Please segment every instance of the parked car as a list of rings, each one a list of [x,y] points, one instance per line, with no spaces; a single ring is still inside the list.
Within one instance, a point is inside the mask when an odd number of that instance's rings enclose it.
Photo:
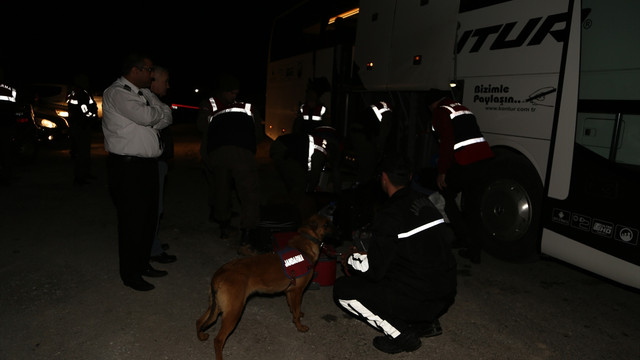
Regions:
[[[58,148],[68,148],[70,144],[69,138],[68,109],[66,101],[66,97],[68,89],[67,85],[61,84],[45,83],[29,84],[26,89],[31,98],[34,112],[35,121],[38,131],[38,137],[41,143]]]

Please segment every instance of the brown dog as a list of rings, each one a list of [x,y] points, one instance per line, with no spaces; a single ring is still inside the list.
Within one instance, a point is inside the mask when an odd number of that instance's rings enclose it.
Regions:
[[[196,321],[197,335],[201,341],[206,341],[210,335],[203,332],[215,322],[219,314],[223,313],[220,329],[214,340],[215,355],[218,360],[222,360],[222,350],[227,338],[239,321],[249,295],[256,293],[272,294],[284,292],[297,329],[303,333],[310,329],[299,321],[302,316],[301,305],[304,290],[313,277],[313,269],[319,257],[324,236],[331,232],[332,227],[331,222],[328,218],[320,215],[312,215],[309,220],[298,229],[298,234],[289,240],[288,246],[299,251],[311,268],[301,277],[291,277],[283,269],[283,261],[278,253],[269,253],[243,258],[234,259],[220,267],[213,276],[209,293],[209,306],[206,312]],[[299,255],[295,259],[302,259]]]

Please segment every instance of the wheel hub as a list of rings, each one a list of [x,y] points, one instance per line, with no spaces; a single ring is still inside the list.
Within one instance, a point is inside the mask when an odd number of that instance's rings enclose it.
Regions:
[[[531,224],[532,218],[531,200],[526,190],[516,181],[509,179],[502,179],[492,183],[485,190],[482,196],[480,205],[481,217],[483,223],[488,232],[499,241],[506,242],[511,242],[516,241],[525,235]]]

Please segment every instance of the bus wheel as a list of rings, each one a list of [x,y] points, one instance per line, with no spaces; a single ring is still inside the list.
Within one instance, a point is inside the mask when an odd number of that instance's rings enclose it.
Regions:
[[[491,166],[488,178],[479,196],[479,216],[484,235],[483,248],[492,255],[504,260],[516,262],[524,262],[536,260],[539,255],[539,237],[542,200],[542,185],[536,170],[525,157],[511,152],[498,152]]]

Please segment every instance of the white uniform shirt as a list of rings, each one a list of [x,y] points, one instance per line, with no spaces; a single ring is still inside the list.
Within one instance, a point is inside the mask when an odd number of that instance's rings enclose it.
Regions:
[[[140,89],[121,76],[109,87],[103,92],[103,119],[102,124],[105,146],[105,150],[110,153],[149,158],[159,157],[162,153],[159,130],[168,126],[172,123],[171,108],[163,103],[148,89]],[[141,90],[142,95],[138,94]]]

